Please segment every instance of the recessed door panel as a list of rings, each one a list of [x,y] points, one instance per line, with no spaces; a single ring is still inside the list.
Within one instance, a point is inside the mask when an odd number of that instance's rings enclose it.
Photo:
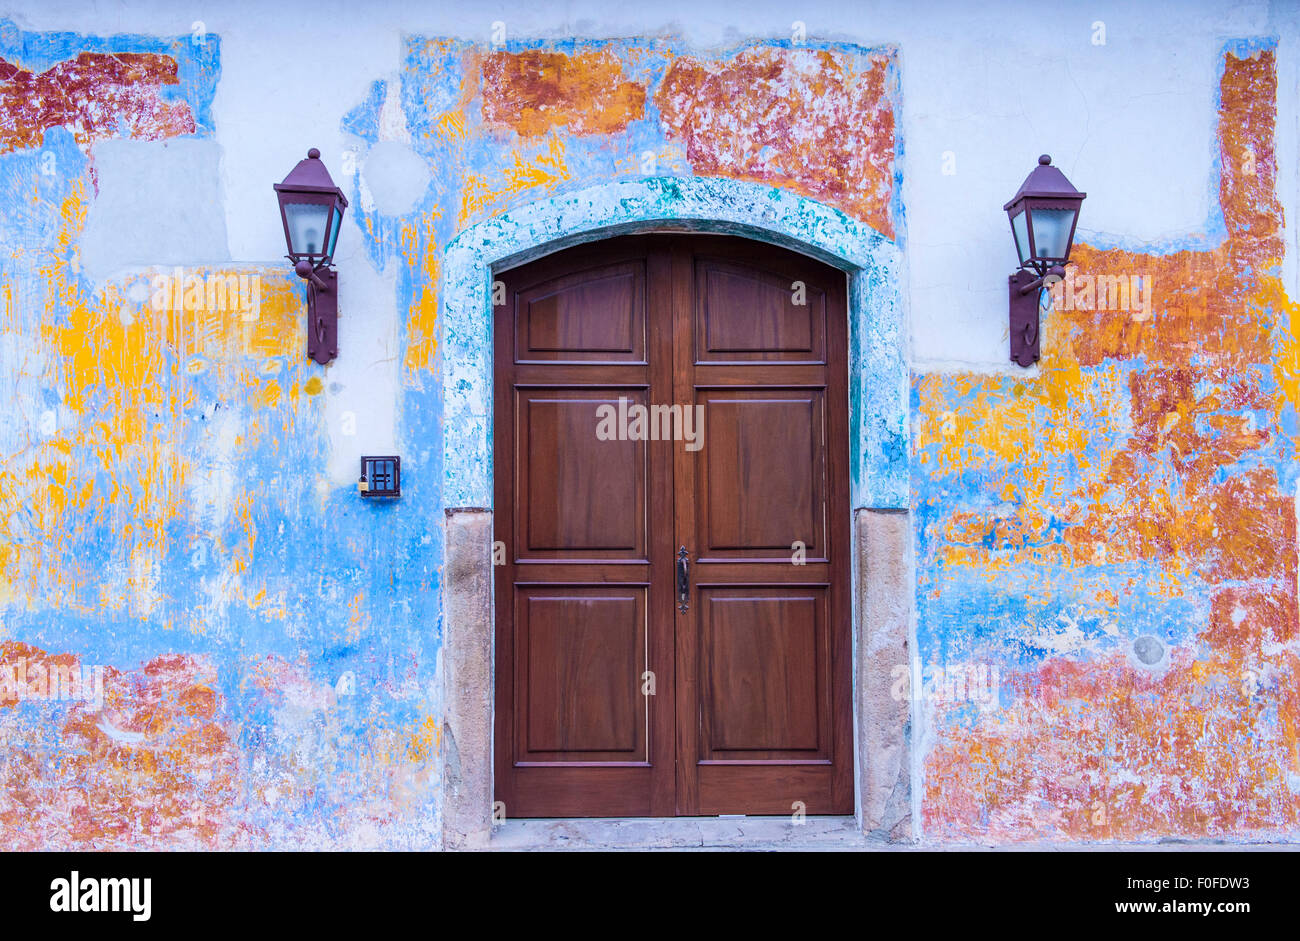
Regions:
[[[767,269],[705,256],[696,258],[696,324],[697,362],[825,362],[825,357],[826,297],[819,285],[797,276],[802,272],[788,263]],[[780,267],[786,270],[786,275],[778,273]]]
[[[641,695],[639,678],[645,667],[645,588],[638,586],[520,586],[516,602],[516,649],[522,653],[515,661],[517,698],[515,759],[519,762],[575,761],[588,763],[646,761],[646,698]]]
[[[520,389],[517,393],[519,494],[517,507],[524,536],[521,558],[554,558],[645,559],[646,443],[600,434],[604,408],[617,413],[620,398],[634,404],[644,404],[644,390],[561,389],[551,390]]]
[[[704,409],[707,446],[701,449],[697,460],[700,490],[696,505],[708,506],[708,515],[700,514],[699,554],[702,559],[789,559],[800,544],[806,555],[819,558],[826,543],[824,506],[827,489],[823,435],[823,394],[820,390],[728,389],[700,391],[699,400]]]
[[[620,264],[596,267],[548,279],[518,292],[515,304],[516,362],[615,362],[642,363],[646,362],[645,309],[645,267],[643,259]]]
[[[702,714],[709,721],[702,727],[699,761],[732,760],[826,759],[830,757],[830,651],[826,635],[825,590],[821,588],[739,587],[699,587],[701,637]]]

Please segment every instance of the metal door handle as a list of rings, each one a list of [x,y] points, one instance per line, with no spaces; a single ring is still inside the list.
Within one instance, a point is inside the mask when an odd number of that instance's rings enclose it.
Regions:
[[[679,611],[683,613],[687,612],[689,608],[689,552],[683,545],[679,550],[677,557],[677,590]]]

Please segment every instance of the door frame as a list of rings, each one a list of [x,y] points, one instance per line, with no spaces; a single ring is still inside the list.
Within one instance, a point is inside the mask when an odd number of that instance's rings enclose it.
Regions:
[[[850,478],[855,819],[862,833],[884,839],[910,841],[919,828],[919,790],[911,740],[919,664],[915,661],[913,547],[910,513],[908,392],[902,253],[894,242],[840,211],[788,191],[730,179],[691,177],[653,177],[608,183],[534,202],[466,228],[445,249],[439,288],[439,346],[443,402],[442,500],[445,517],[440,660],[443,709],[441,832],[445,848],[483,848],[491,845],[493,810],[494,613],[492,556],[493,466],[492,436],[494,371],[492,336],[494,273],[580,243],[649,231],[703,232],[744,237],[794,250],[843,270],[848,277]],[[622,821],[609,820],[612,833]]]

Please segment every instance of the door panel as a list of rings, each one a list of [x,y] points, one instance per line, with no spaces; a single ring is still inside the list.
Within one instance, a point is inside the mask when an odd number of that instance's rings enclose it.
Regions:
[[[520,656],[515,724],[515,760],[520,763],[569,761],[600,762],[647,762],[644,713],[638,678],[645,667],[645,589],[640,586],[562,588],[522,586],[517,597],[515,637]]]
[[[571,249],[498,275],[508,288],[495,317],[495,516],[507,561],[496,569],[496,796],[510,816],[616,816],[735,813],[852,812],[849,670],[846,314],[843,273],[789,252],[730,238],[655,235],[628,237]],[[600,424],[603,409],[622,418],[639,407],[696,407],[704,409],[698,450],[681,440],[633,440]],[[679,599],[675,564],[682,548],[690,565],[686,597]]]
[[[717,258],[703,257],[696,260],[698,311],[696,324],[697,362],[707,363],[737,361],[825,362],[826,297],[818,286],[804,283],[803,294],[804,304],[794,304],[792,286],[799,278],[788,280],[774,273]]]
[[[701,761],[790,758],[828,760],[831,756],[829,647],[826,636],[825,590],[816,588],[788,589],[718,586],[699,589],[702,692]]]
[[[618,408],[620,395],[631,402],[645,403],[646,389],[601,390],[597,389],[518,389],[518,449],[516,453],[519,488],[517,497],[518,529],[525,537],[520,556],[527,559],[562,558],[645,560],[646,450],[643,442],[598,439],[599,407]]]
[[[826,492],[824,449],[821,442],[823,394],[818,390],[728,389],[699,391],[698,401],[704,405],[707,446],[699,450],[697,505],[709,508],[696,541],[702,560],[761,558],[788,561],[798,540],[816,555],[825,544],[823,510]]]
[[[515,309],[516,348],[519,362],[646,362],[645,297],[645,264],[643,260],[632,260],[624,263],[590,268],[545,281],[520,293]]]

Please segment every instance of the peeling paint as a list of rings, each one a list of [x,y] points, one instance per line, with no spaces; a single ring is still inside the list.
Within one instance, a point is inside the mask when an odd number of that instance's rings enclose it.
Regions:
[[[485,57],[482,64],[483,112],[486,123],[510,128],[522,137],[535,137],[561,127],[572,134],[611,134],[624,130],[630,122],[644,117],[646,88],[638,82],[624,80],[621,60],[607,49],[571,54],[528,49],[519,52],[496,52]]]
[[[896,78],[891,54],[874,54],[860,61],[828,50],[750,49],[721,64],[684,56],[674,60],[655,96],[670,137],[682,139],[693,171],[702,176],[726,176],[784,187],[844,210],[892,239],[896,231],[891,206],[894,184]]]

